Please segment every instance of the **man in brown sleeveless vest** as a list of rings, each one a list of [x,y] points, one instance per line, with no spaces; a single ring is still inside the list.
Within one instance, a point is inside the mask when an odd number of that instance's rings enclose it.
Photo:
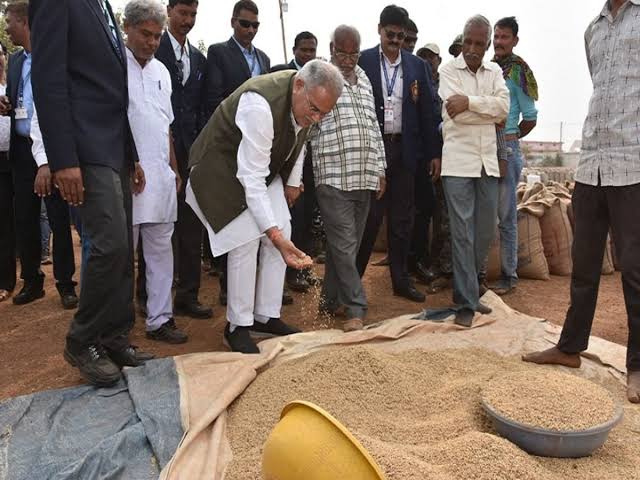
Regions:
[[[288,207],[298,198],[308,128],[332,110],[342,90],[343,83],[341,73],[328,63],[319,60],[310,62],[299,71],[285,71],[250,79],[222,102],[195,142],[190,153],[190,184],[187,188],[187,200],[208,230],[214,256],[228,253],[228,302],[225,341],[232,350],[247,353],[259,353],[251,336],[287,335],[298,331],[279,320],[286,265],[301,269],[309,266],[311,260],[290,241],[290,219]]]

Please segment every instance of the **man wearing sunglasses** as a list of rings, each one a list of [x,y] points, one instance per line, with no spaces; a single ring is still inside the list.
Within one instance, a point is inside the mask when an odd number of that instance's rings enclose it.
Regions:
[[[426,296],[415,288],[409,276],[408,264],[415,207],[415,177],[419,170],[430,172],[434,178],[439,177],[441,146],[436,126],[441,122],[435,107],[431,78],[423,61],[400,48],[406,36],[407,11],[392,4],[383,9],[378,27],[380,45],[362,52],[359,63],[366,73],[372,84],[378,122],[383,135],[387,167],[386,173],[387,192],[383,198],[372,202],[357,262],[360,275],[364,275],[385,210],[388,218],[389,259],[394,294],[416,302],[424,302]]]
[[[234,33],[228,41],[211,45],[208,50],[207,61],[207,108],[211,116],[220,103],[248,79],[269,72],[271,67],[269,57],[262,51],[254,46],[253,41],[258,31],[260,24],[258,20],[259,7],[251,0],[240,0],[234,5],[231,23]]]
[[[207,228],[213,255],[228,254],[228,289],[227,324],[224,334],[225,341],[232,350],[245,353],[258,353],[258,349],[251,335],[259,337],[288,335],[299,331],[280,320],[286,265],[301,269],[311,266],[312,261],[290,241],[290,218],[288,206],[299,196],[305,146],[308,128],[332,110],[343,89],[342,75],[335,66],[320,60],[311,60],[298,72],[287,70],[249,80],[222,102],[195,142],[190,153],[191,178],[187,190],[187,200]]]
[[[257,5],[251,0],[240,0],[234,5],[231,22],[234,33],[228,41],[212,45],[208,48],[207,63],[207,80],[206,107],[209,118],[213,114],[222,101],[230,95],[247,80],[270,71],[270,59],[265,53],[254,46],[253,42],[259,27],[258,15],[259,11]],[[222,306],[227,304],[227,280],[226,256],[216,259],[220,272],[220,292],[219,299]]]

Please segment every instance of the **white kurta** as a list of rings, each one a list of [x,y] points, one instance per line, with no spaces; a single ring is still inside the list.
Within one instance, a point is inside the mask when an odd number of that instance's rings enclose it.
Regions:
[[[265,180],[269,173],[270,155],[274,136],[273,119],[270,108],[263,96],[253,92],[246,92],[240,99],[236,116],[236,123],[242,133],[242,139],[239,146],[237,163],[238,167],[237,177],[244,188],[248,209],[217,233],[211,228],[198,205],[190,185],[186,188],[186,200],[207,229],[211,245],[213,256],[219,256],[259,238],[271,227],[276,226],[282,229],[290,223],[290,215],[280,176],[276,176],[273,182],[267,188]],[[288,185],[298,187],[301,181],[304,157],[304,148],[298,157],[288,180]],[[296,135],[300,130],[293,118],[292,119]]]
[[[174,119],[171,102],[172,91],[170,74],[164,65],[154,58],[142,68],[129,49],[127,49],[129,102],[128,117],[141,165],[145,174],[146,185],[143,192],[133,197],[133,225],[148,223],[171,223],[177,221],[177,196],[175,180],[175,174],[170,166],[170,145],[169,128]]]

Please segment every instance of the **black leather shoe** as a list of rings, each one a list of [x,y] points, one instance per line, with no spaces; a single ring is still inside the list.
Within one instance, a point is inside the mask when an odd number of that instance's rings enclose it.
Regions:
[[[394,290],[394,295],[402,297],[412,301],[420,303],[426,301],[426,296],[422,293],[417,290],[414,286],[410,285],[404,289],[398,290]]]
[[[205,319],[212,318],[213,314],[212,308],[204,306],[197,300],[189,303],[185,303],[177,301],[174,304],[174,311],[176,315],[182,315],[197,319]]]
[[[161,328],[155,330],[146,332],[146,338],[157,341],[160,341],[171,344],[179,344],[186,343],[188,339],[188,336],[177,328],[173,319],[171,319],[160,327]]]
[[[13,303],[16,305],[24,305],[32,302],[45,296],[45,292],[41,284],[25,284],[19,293],[13,297]]]
[[[283,292],[282,301],[282,305],[290,305],[294,303],[294,300],[289,290],[285,284],[285,286]]]
[[[249,354],[255,354],[260,352],[257,346],[250,336],[249,327],[235,327],[234,331],[230,333],[230,323],[225,326],[223,343],[233,351]]]
[[[436,278],[436,274],[430,269],[427,269],[421,262],[417,262],[414,268],[414,274],[418,282],[428,285]]]
[[[464,327],[471,327],[473,320],[475,311],[467,308],[463,308],[456,312],[454,323],[460,325]]]
[[[116,364],[112,361],[103,347],[99,345],[90,345],[73,351],[67,346],[64,351],[63,355],[66,361],[71,365],[78,368],[81,375],[91,384],[98,387],[110,387],[117,383],[121,376],[120,370]]]
[[[303,273],[296,270],[291,271],[287,271],[286,279],[286,283],[289,288],[295,292],[304,293],[309,290],[310,286],[303,274]]]
[[[290,326],[283,322],[278,318],[272,318],[266,323],[262,323],[255,320],[253,326],[248,327],[252,335],[253,335],[259,338],[266,338],[278,336],[283,336],[302,332],[300,330],[294,327]]]
[[[119,350],[105,349],[111,359],[120,369],[126,366],[135,367],[142,365],[147,361],[153,359],[154,355],[150,353],[138,351],[136,346],[130,345],[123,350]]]
[[[68,286],[66,287],[60,288],[59,292],[61,300],[62,305],[65,310],[68,310],[77,308],[79,301],[78,297],[73,286]]]
[[[483,314],[487,315],[491,313],[492,313],[492,309],[486,305],[482,303],[479,303],[477,308],[476,309],[477,312]]]

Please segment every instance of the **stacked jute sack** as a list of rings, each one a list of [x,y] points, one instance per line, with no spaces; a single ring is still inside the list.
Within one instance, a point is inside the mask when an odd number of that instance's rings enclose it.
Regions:
[[[548,281],[550,275],[571,276],[572,266],[571,248],[573,241],[573,233],[574,223],[571,202],[572,186],[551,182],[544,185],[538,182],[532,185],[520,184],[517,191],[518,205],[518,277]],[[500,260],[499,234],[497,233],[489,255],[488,264],[488,279],[500,278]],[[615,271],[613,254],[610,240],[608,237],[602,270],[602,274],[611,274]]]

